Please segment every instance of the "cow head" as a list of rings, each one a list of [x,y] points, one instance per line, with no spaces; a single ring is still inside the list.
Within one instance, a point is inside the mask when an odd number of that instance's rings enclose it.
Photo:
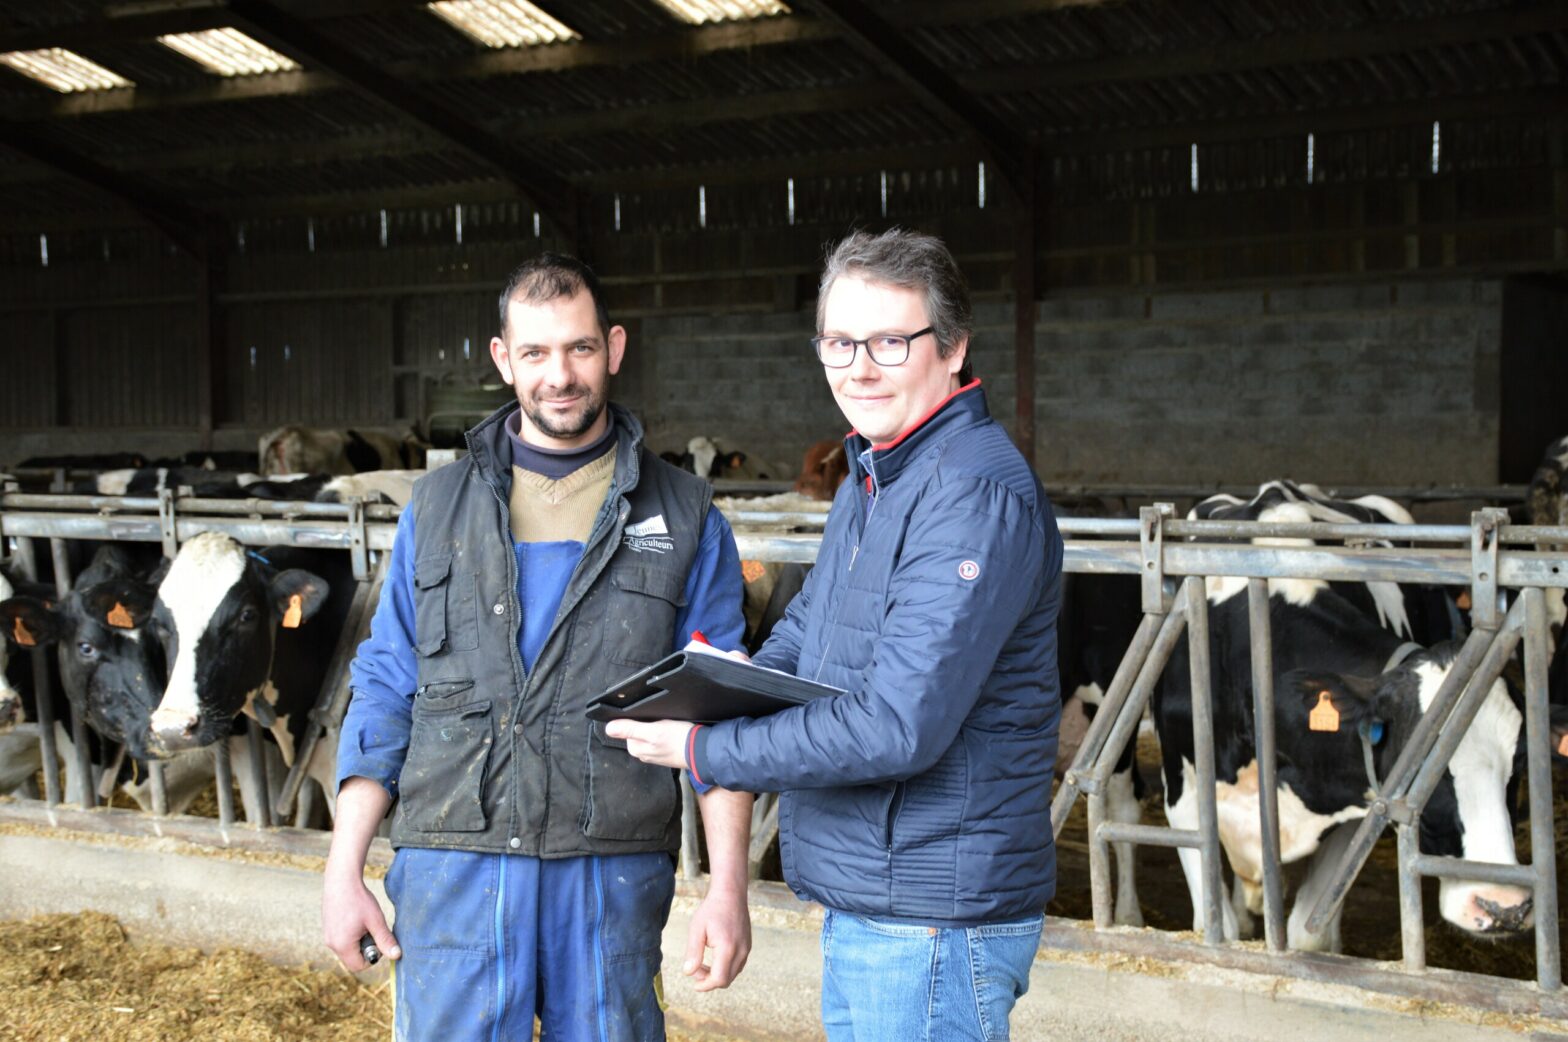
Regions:
[[[1420,845],[1423,853],[1501,864],[1518,864],[1513,840],[1518,772],[1523,762],[1524,738],[1523,715],[1501,679],[1496,679],[1423,810],[1420,821]],[[1366,730],[1375,742],[1378,777],[1386,777],[1449,673],[1458,648],[1451,643],[1412,656],[1405,664],[1367,682],[1330,674],[1295,677],[1297,691],[1322,722],[1347,735]],[[1532,893],[1526,888],[1470,881],[1440,879],[1439,904],[1442,918],[1468,933],[1503,937],[1530,929],[1533,923]],[[1363,773],[1360,756],[1351,753],[1341,758],[1344,771]]]
[[[60,602],[32,596],[15,596],[0,602],[0,623],[11,646],[30,649],[58,643],[61,647],[61,680],[73,708],[104,738],[125,743],[132,756],[145,758],[143,738],[161,687],[163,662],[161,650],[143,636],[153,597],[153,587],[130,576],[116,576],[96,581],[100,575],[85,573],[77,588]]]
[[[151,717],[148,747],[154,756],[165,757],[190,748],[212,744],[230,733],[235,719],[267,685],[278,628],[301,626],[315,614],[328,594],[326,581],[298,568],[281,571],[225,534],[205,532],[185,543],[158,587],[152,623],[170,665],[167,686]]]

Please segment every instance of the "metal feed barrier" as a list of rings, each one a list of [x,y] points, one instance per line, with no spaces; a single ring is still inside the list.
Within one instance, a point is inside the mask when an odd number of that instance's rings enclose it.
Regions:
[[[1078,795],[1087,796],[1093,932],[1065,919],[1047,922],[1045,945],[1200,962],[1255,972],[1333,982],[1517,1014],[1568,1017],[1561,981],[1547,682],[1550,649],[1543,589],[1568,588],[1568,553],[1534,548],[1568,545],[1568,529],[1508,525],[1503,511],[1479,510],[1467,526],[1185,521],[1164,505],[1143,508],[1138,519],[1061,518],[1069,573],[1140,576],[1144,616],[1052,805],[1053,828],[1058,835]],[[1268,585],[1270,578],[1423,583],[1471,588],[1473,628],[1432,704],[1362,819],[1307,927],[1317,931],[1339,907],[1385,826],[1396,825],[1404,965],[1396,967],[1335,955],[1287,951],[1279,844]],[[0,529],[24,575],[36,575],[36,540],[48,538],[59,588],[67,590],[65,539],[118,539],[161,543],[167,555],[199,531],[224,531],[245,544],[345,549],[352,555],[359,587],[304,741],[272,814],[281,820],[294,807],[311,753],[333,737],[347,702],[347,666],[373,612],[395,527],[396,507],[239,500],[11,494],[0,497]],[[1263,858],[1264,945],[1226,942],[1222,923],[1221,853],[1216,822],[1206,576],[1247,578]],[[1422,855],[1418,843],[1421,812],[1490,687],[1522,640],[1524,648],[1532,864],[1504,866]],[[1106,786],[1185,627],[1190,659],[1199,818],[1195,831],[1107,820]],[[1537,981],[1527,984],[1484,975],[1426,968],[1420,882],[1426,876],[1508,883],[1534,892]],[[270,817],[236,830],[224,749],[219,745],[219,822],[167,815],[158,772],[153,773],[154,814],[100,810],[80,728],[73,763],[82,810],[64,806],[53,771],[45,771],[45,798],[0,804],[0,821],[19,820],[135,834],[157,834],[245,848],[323,854],[327,843],[321,833],[272,826]],[[1198,850],[1205,878],[1202,944],[1150,930],[1112,927],[1111,843],[1149,844]],[[741,557],[772,562],[814,562],[821,535],[747,532],[745,524],[811,525],[821,518],[795,514],[734,514]],[[777,832],[777,799],[764,795],[753,810],[752,874]],[[685,789],[681,874],[694,880],[699,862],[694,797]],[[42,705],[36,729],[45,763],[55,763],[54,724]],[[1332,545],[1255,546],[1246,541],[1259,537],[1325,540]],[[40,682],[49,663],[36,650],[32,659]],[[1392,539],[1412,546],[1392,549],[1367,544]]]

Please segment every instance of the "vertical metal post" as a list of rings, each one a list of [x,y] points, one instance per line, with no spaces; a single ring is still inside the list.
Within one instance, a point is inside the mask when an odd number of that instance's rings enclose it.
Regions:
[[[1276,716],[1274,700],[1271,623],[1267,580],[1252,578],[1248,584],[1255,751],[1258,767],[1259,807],[1261,831],[1265,940],[1269,951],[1282,952],[1286,946],[1276,772]]]
[[[1414,866],[1419,854],[1419,816],[1410,823],[1397,825],[1399,901],[1404,968],[1411,971],[1425,970],[1426,965],[1424,934],[1424,914],[1421,887],[1421,877]]]
[[[233,784],[229,743],[232,739],[225,737],[214,745],[214,758],[215,780],[220,826],[225,829],[232,827],[234,820]]]
[[[1202,838],[1200,851],[1204,884],[1204,941],[1215,946],[1224,942],[1222,876],[1217,825],[1212,696],[1210,685],[1210,648],[1205,579],[1198,576],[1190,576],[1185,580],[1195,764],[1199,823]]]
[[[81,795],[80,804],[83,809],[91,809],[97,806],[97,788],[91,759],[90,740],[85,715],[85,707],[73,704],[71,733],[75,748],[71,768],[75,774]],[[72,578],[65,538],[49,537],[56,594],[62,601],[70,595]],[[57,648],[57,658],[63,680],[65,657],[71,650],[62,642]]]
[[[1556,870],[1548,679],[1549,644],[1543,591],[1536,587],[1522,591],[1525,604],[1525,712],[1531,839],[1531,866],[1536,875],[1534,903],[1538,987],[1543,991],[1554,992],[1562,987]]]
[[[1114,925],[1113,894],[1109,848],[1108,842],[1100,836],[1100,828],[1106,819],[1106,798],[1103,790],[1097,788],[1087,796],[1087,834],[1089,842],[1089,856],[1092,910],[1096,930],[1108,930]]]
[[[680,780],[682,803],[682,818],[680,868],[681,879],[690,881],[699,878],[700,853],[697,837],[698,816],[699,812],[695,794],[689,779],[684,771],[680,773]]]
[[[257,794],[256,799],[259,809],[259,818],[249,823],[256,828],[266,828],[272,826],[271,799],[265,755],[266,748],[259,723],[255,719],[246,720],[246,739],[248,750],[250,781]]]
[[[38,718],[40,754],[43,770],[46,806],[53,808],[61,802],[58,752],[55,737],[55,722],[48,657],[43,648],[33,648],[30,655],[36,698],[36,709]],[[23,578],[36,583],[38,575],[34,537],[17,537],[16,542],[16,560],[18,570]]]
[[[149,785],[151,793],[153,814],[160,817],[165,816],[169,813],[166,784],[163,763],[151,760],[148,764],[149,778]]]

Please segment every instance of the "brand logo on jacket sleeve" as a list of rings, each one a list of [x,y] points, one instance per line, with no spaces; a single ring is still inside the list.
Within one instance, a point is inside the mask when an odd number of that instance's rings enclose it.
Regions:
[[[658,515],[627,525],[623,530],[623,545],[635,552],[667,553],[673,551],[675,547],[673,539],[669,537],[667,524],[663,515]]]
[[[965,560],[959,564],[957,569],[959,577],[966,581],[972,581],[978,577],[980,573],[980,566],[975,560]]]

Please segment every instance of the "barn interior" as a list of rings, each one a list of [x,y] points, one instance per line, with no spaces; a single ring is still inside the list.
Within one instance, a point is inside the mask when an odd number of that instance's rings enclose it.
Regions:
[[[255,451],[259,435],[285,425],[356,429],[456,445],[464,428],[510,397],[488,358],[500,290],[514,265],[543,249],[575,253],[596,267],[631,346],[611,394],[641,416],[654,449],[678,452],[703,435],[791,477],[808,446],[845,430],[810,350],[823,249],[855,228],[916,227],[942,236],[961,263],[975,298],[974,362],[991,404],[1050,490],[1178,499],[1282,478],[1452,500],[1441,520],[1466,521],[1473,505],[1517,502],[1549,443],[1568,432],[1568,5],[1558,0],[779,0],[51,0],[0,0],[0,475],[43,457]],[[1401,957],[1392,838],[1372,861],[1349,946],[1352,955],[1389,964]],[[1452,940],[1431,963],[1526,982],[1540,966],[1532,946]],[[1165,906],[1148,924],[1175,933],[1191,924],[1174,851],[1139,853]],[[1063,847],[1064,887],[1052,915],[1092,917],[1081,807]],[[356,569],[389,546],[392,506],[357,507]],[[8,808],[18,820],[110,830],[88,809],[68,819],[52,799],[48,812]],[[1409,986],[1421,1001],[1479,1002],[1440,975]],[[164,528],[146,507],[147,540],[176,544],[171,498]],[[98,870],[105,895],[123,887],[118,854]],[[340,524],[322,504],[294,528]],[[1557,851],[1568,844],[1559,772]]]
[[[648,0],[539,0],[535,25],[462,22],[412,0],[3,1],[0,16],[0,460],[129,448],[154,456],[204,448],[244,450],[281,423],[423,432],[445,438],[498,399],[488,354],[498,289],[516,262],[545,247],[580,253],[597,267],[633,346],[615,394],[642,415],[656,448],[678,448],[700,433],[761,455],[787,471],[808,444],[842,430],[808,350],[822,247],[855,227],[915,226],[941,234],[956,250],[977,299],[976,363],[992,403],[1048,483],[1243,484],[1274,477],[1398,487],[1528,481],[1543,446],[1562,432],[1568,214],[1563,78],[1568,62],[1568,7],[1549,0],[1012,0],[697,4]],[[213,43],[209,33],[233,30],[252,43]]]

